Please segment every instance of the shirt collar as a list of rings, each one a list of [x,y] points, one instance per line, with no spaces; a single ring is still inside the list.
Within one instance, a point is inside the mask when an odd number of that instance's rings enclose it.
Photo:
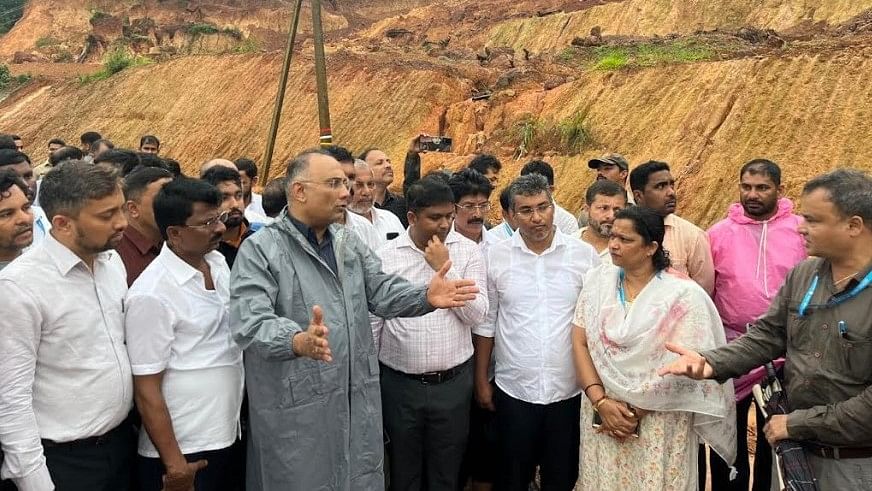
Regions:
[[[133,226],[129,226],[124,230],[124,235],[143,256],[150,251],[160,251],[161,243],[155,244],[153,242]]]
[[[667,226],[672,227],[676,226],[677,222],[676,216],[673,212],[664,218],[664,225]]]
[[[57,241],[51,233],[47,233],[44,242],[44,247],[49,256],[53,261],[62,275],[65,276],[74,268],[80,264],[84,264],[81,258],[64,245]],[[106,260],[111,257],[112,251],[105,251],[95,255],[95,262]]]
[[[557,250],[557,248],[566,246],[566,239],[562,233],[555,228],[554,234],[551,245],[539,255],[546,255]],[[521,233],[518,231],[510,237],[510,239],[512,248],[518,248],[527,253],[537,255],[529,249],[524,240]]]
[[[202,276],[201,272],[183,260],[171,250],[167,244],[164,244],[157,259],[164,265],[178,284],[183,285],[198,276]],[[209,264],[210,270],[214,270],[216,260],[224,261],[224,257],[216,251],[211,251],[205,255],[205,261]]]
[[[317,249],[321,245],[318,241],[317,236],[313,230],[306,224],[298,220],[292,216],[289,210],[286,215],[294,226],[303,236],[309,242]],[[332,240],[330,228],[329,227],[325,229],[324,242]]]
[[[418,251],[423,252],[414,242],[411,237],[411,227],[406,230],[406,232],[401,234],[395,239],[387,243],[393,244],[394,248],[399,249],[405,247],[411,248]],[[446,246],[459,241],[462,237],[459,233],[455,231],[452,224],[452,228],[447,235],[444,243]]]

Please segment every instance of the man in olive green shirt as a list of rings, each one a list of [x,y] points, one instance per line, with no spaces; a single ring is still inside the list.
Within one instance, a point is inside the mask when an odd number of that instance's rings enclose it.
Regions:
[[[771,445],[787,438],[802,442],[821,489],[872,489],[872,477],[864,469],[872,467],[872,284],[872,178],[859,171],[841,169],[816,178],[805,185],[802,198],[803,224],[798,228],[806,241],[806,248],[811,258],[795,266],[766,314],[750,327],[747,334],[725,347],[700,353],[687,348],[668,344],[667,348],[682,356],[659,371],[663,375],[681,375],[696,379],[711,378],[722,381],[745,374],[752,369],[781,356],[786,358],[784,383],[791,411],[786,415],[773,415],[763,429]]]

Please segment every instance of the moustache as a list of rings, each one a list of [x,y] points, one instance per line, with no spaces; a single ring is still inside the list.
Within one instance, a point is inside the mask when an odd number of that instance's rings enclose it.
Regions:
[[[16,237],[33,231],[33,227],[31,226],[25,226],[27,227],[22,227],[15,232],[14,235]]]
[[[484,220],[480,218],[472,218],[467,221],[468,224],[483,224],[484,222]]]

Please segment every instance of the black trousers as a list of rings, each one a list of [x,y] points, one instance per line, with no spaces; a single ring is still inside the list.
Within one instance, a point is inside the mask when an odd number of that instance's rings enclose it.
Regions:
[[[735,480],[729,481],[730,467],[715,453],[711,452],[710,463],[712,482],[712,491],[745,491],[749,490],[750,474],[750,466],[747,437],[748,417],[753,398],[749,396],[744,400],[737,403],[737,457],[735,465],[738,474]],[[769,491],[771,486],[772,450],[765,437],[763,430],[765,422],[764,417],[755,403],[757,425],[753,491]],[[700,482],[699,487],[701,491],[705,490],[706,471],[705,452],[701,450],[699,457]]]
[[[473,482],[482,483],[493,483],[496,473],[497,466],[498,436],[496,424],[496,413],[480,407],[474,399],[471,403],[469,437],[461,471],[461,477],[457,491],[463,491],[467,482],[471,478]],[[492,387],[496,387],[492,381]]]
[[[386,366],[381,367],[381,385],[384,427],[389,440],[387,450],[390,461],[390,486],[393,491],[419,490],[438,491],[451,491],[457,488],[461,464],[469,433],[469,413],[472,395],[473,380],[472,363],[468,361],[454,378],[438,384],[424,384]]]
[[[243,445],[238,441],[232,446],[223,449],[184,454],[187,462],[194,462],[200,460],[207,460],[209,465],[196,473],[194,491],[233,491],[237,489],[240,483],[240,476],[235,471],[239,453],[238,448]],[[164,465],[159,458],[151,458],[139,456],[138,461],[139,480],[142,491],[159,491],[163,489],[163,477],[165,473]]]
[[[534,404],[515,399],[498,388],[496,392],[496,416],[499,445],[497,476],[494,484],[497,491],[527,491],[534,476],[535,468],[539,466],[542,491],[567,491],[573,489],[578,476],[580,433],[580,395],[566,400],[546,405]]]
[[[118,427],[106,433],[98,443],[89,442],[53,444],[43,440],[44,453],[48,469],[57,491],[128,491],[132,469],[131,449],[135,447],[134,428],[128,420]]]

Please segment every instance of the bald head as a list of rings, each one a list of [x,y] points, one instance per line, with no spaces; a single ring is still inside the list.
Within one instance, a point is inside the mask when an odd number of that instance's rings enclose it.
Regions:
[[[217,166],[221,166],[237,170],[236,165],[231,161],[226,159],[222,159],[218,158],[209,160],[202,164],[200,170],[199,174],[201,178],[209,169]]]

